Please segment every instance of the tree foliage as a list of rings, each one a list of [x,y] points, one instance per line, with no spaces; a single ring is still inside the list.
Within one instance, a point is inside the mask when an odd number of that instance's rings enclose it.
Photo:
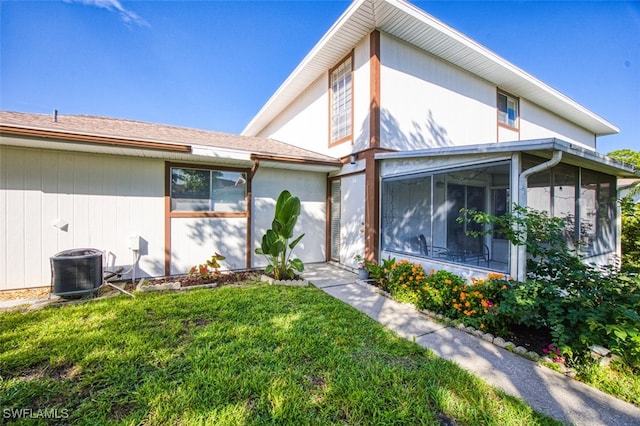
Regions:
[[[620,199],[621,211],[622,234],[621,239],[622,265],[625,270],[640,270],[640,203],[634,202],[633,196],[640,193],[640,178],[631,188],[628,195]],[[608,155],[613,158],[633,165],[640,173],[640,153],[629,149],[621,149],[609,153]]]

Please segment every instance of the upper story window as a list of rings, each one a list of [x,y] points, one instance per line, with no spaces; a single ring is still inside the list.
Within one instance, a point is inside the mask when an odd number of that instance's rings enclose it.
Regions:
[[[329,72],[330,110],[330,145],[342,142],[351,137],[352,131],[352,79],[353,63],[351,55]]]
[[[514,97],[503,92],[498,92],[497,98],[498,110],[498,123],[516,129],[518,128],[519,110],[519,103],[518,98]]]
[[[185,168],[171,168],[171,192],[171,212],[246,212],[247,175],[243,172]]]

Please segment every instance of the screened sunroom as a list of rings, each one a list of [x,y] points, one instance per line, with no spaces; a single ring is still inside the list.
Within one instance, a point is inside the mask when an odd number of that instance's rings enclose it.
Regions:
[[[449,148],[414,152],[378,154],[377,158],[381,161],[380,226],[380,258],[405,258],[422,263],[426,268],[447,269],[464,276],[481,276],[490,271],[518,276],[518,257],[524,255],[509,243],[500,229],[488,229],[464,220],[465,210],[479,210],[498,216],[508,212],[514,202],[563,218],[566,224],[565,237],[570,244],[577,248],[586,260],[598,263],[608,263],[618,252],[619,234],[616,203],[616,177],[632,173],[632,169],[597,153],[581,149],[562,141],[548,140]],[[561,151],[555,164],[549,160],[555,151]],[[525,170],[537,170],[522,182]]]

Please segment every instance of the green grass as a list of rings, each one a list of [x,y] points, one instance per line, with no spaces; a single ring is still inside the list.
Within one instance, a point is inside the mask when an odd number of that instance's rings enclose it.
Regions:
[[[6,409],[64,409],[69,416],[60,423],[97,424],[195,425],[326,424],[384,425],[389,424],[447,424],[490,425],[557,424],[516,399],[506,395],[457,367],[412,343],[401,339],[363,314],[316,289],[258,285],[162,294],[140,293],[134,299],[123,297],[31,312],[7,312],[0,315],[0,419]],[[21,419],[25,423],[52,424],[48,419]]]

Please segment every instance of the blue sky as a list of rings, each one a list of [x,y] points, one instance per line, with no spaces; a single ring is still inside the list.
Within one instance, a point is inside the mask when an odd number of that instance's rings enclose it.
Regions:
[[[0,110],[49,113],[55,108],[62,114],[90,114],[162,123],[234,133],[239,133],[290,73],[348,6],[346,1],[264,1],[260,2],[80,0],[16,1],[0,0]],[[415,1],[416,5],[620,127],[621,134],[599,138],[597,151],[605,153],[616,149],[629,148],[640,151],[640,2],[544,1]]]

